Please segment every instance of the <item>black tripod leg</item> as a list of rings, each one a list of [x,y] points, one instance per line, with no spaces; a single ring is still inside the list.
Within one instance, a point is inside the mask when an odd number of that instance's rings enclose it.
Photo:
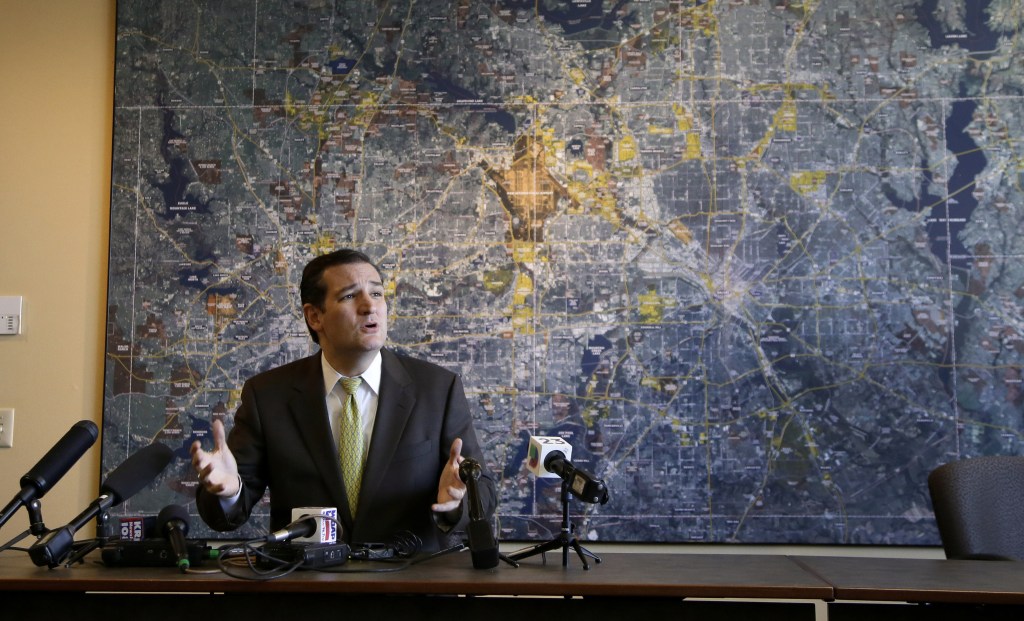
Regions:
[[[602,562],[600,558],[580,545],[574,533],[575,528],[569,517],[568,505],[569,501],[569,489],[564,480],[561,487],[562,522],[559,536],[551,540],[517,552],[509,555],[509,559],[516,561],[538,554],[543,554],[549,551],[561,548],[562,554],[562,564],[565,568],[568,564],[568,550],[570,546],[574,549],[586,570],[590,568],[587,557],[593,558],[598,563]]]
[[[583,566],[584,570],[589,570],[590,567],[582,548],[576,540],[577,539],[572,539],[570,544],[577,554]],[[567,550],[563,550],[563,558],[566,554]],[[562,564],[566,564],[565,562]]]
[[[601,563],[602,559],[597,555],[592,552],[585,547],[579,545],[579,547],[583,554],[595,560],[596,563]]]
[[[510,559],[516,561],[562,547],[562,538],[557,538],[550,541],[542,543],[520,551],[515,552],[507,556]]]
[[[512,566],[518,568],[520,564],[515,560],[508,556],[502,553],[499,553],[499,559]]]

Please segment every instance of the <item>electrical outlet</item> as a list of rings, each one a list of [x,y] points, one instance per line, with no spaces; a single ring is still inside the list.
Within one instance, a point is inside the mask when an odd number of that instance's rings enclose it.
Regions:
[[[0,448],[9,448],[13,447],[14,422],[14,414],[15,412],[13,408],[0,409]]]

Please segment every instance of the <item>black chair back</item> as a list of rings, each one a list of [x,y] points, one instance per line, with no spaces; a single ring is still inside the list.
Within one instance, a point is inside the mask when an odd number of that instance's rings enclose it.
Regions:
[[[929,490],[940,535],[946,557],[952,559],[1024,560],[1024,456],[987,456],[959,460],[942,465],[931,472],[928,478]]]

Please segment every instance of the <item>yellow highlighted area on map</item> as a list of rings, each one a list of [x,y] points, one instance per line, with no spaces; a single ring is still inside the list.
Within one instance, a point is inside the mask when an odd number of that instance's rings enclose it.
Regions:
[[[791,188],[798,194],[805,196],[811,194],[820,190],[825,181],[826,175],[825,171],[802,171],[791,174],[789,184]]]
[[[331,252],[336,248],[336,244],[332,235],[326,234],[321,234],[316,239],[311,246],[312,255],[317,256]]]
[[[513,260],[517,263],[530,263],[537,260],[536,245],[529,243],[515,244],[512,248]],[[533,289],[532,282],[528,277],[520,274],[520,279],[526,277],[526,285],[531,293]],[[517,290],[523,284],[521,280],[517,282]]]
[[[671,305],[671,301],[661,296],[654,291],[650,291],[639,295],[639,311],[642,324],[660,324],[663,319],[664,311],[666,307]]]
[[[683,132],[689,131],[693,129],[693,119],[692,114],[681,105],[677,103],[672,103],[673,112],[676,118],[677,128],[678,131]]]
[[[358,105],[357,112],[352,121],[353,125],[365,127],[369,127],[377,111],[378,98],[375,93],[367,93],[362,99]]]
[[[791,99],[786,99],[781,105],[774,118],[774,127],[782,131],[795,132],[797,129],[797,111],[795,102]]]
[[[618,146],[618,159],[620,162],[632,160],[637,156],[637,148],[635,139],[631,136],[627,136],[623,137]]]
[[[701,149],[700,136],[695,132],[690,131],[686,135],[686,144],[684,152],[684,159],[701,159]]]
[[[688,244],[693,241],[693,236],[691,231],[688,227],[678,220],[673,220],[668,225],[669,230],[681,243]]]
[[[576,160],[571,163],[569,167],[569,174],[571,178],[575,179],[584,174],[588,180],[593,176],[594,168],[590,163],[584,160]],[[571,185],[579,182],[571,182],[570,185]]]
[[[516,283],[514,292],[513,303],[516,307],[526,304],[530,297],[534,293],[533,281],[527,274],[519,274],[516,279]]]
[[[483,287],[491,294],[498,295],[506,291],[513,281],[513,273],[511,269],[499,269],[486,272],[483,277]],[[393,282],[393,278],[388,281]]]
[[[521,333],[530,334],[534,333],[533,322],[534,315],[531,302],[531,297],[534,292],[534,284],[531,278],[526,274],[520,273],[516,278],[515,286],[513,296],[512,325],[515,331]]]

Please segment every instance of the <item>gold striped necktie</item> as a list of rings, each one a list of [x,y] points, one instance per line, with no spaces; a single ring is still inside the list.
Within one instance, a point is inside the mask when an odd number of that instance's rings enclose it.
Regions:
[[[352,378],[340,378],[339,383],[344,393],[341,416],[339,423],[339,455],[351,514],[354,520],[357,506],[363,467],[363,447],[364,443],[360,413],[356,402],[355,393],[362,380],[359,376]]]

